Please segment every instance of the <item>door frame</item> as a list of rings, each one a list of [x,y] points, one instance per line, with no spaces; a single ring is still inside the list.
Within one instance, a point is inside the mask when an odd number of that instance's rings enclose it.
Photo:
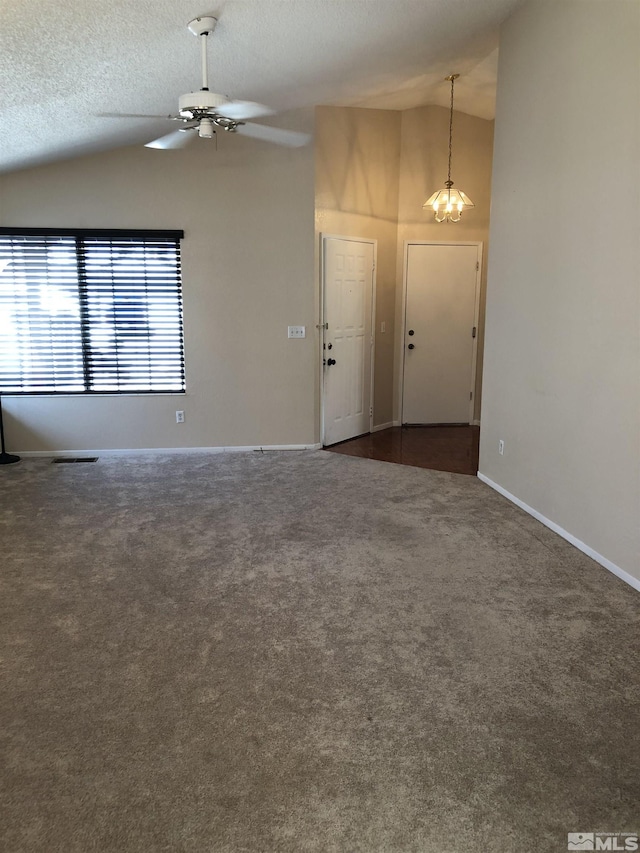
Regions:
[[[369,433],[373,431],[374,389],[374,382],[376,303],[377,255],[377,239],[331,234],[320,231],[320,304],[319,309],[320,321],[318,325],[319,333],[318,357],[320,376],[320,446],[325,447],[325,385],[324,381],[325,373],[323,361],[326,328],[325,307],[325,274],[326,270],[325,251],[326,240],[331,239],[370,244],[373,248],[373,267],[371,287],[371,319],[370,366],[370,394]]]
[[[472,346],[472,353],[471,376],[473,397],[469,400],[469,425],[474,423],[475,395],[477,376],[477,352],[479,336],[479,320],[481,283],[483,264],[483,242],[470,240],[454,241],[443,241],[410,239],[404,241],[403,262],[403,278],[401,316],[399,345],[400,349],[399,362],[400,366],[399,389],[399,401],[400,425],[404,423],[403,411],[404,403],[404,384],[406,349],[405,345],[407,322],[406,318],[408,274],[408,261],[409,247],[413,245],[454,246],[475,246],[478,252],[475,289],[474,322],[476,333]]]

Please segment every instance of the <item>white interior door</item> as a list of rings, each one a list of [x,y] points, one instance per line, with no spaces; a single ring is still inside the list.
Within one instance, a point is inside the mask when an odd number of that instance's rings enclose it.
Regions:
[[[409,244],[407,248],[405,277],[406,285],[402,422],[408,424],[441,424],[470,423],[473,417],[472,395],[475,382],[475,343],[480,257],[480,246],[476,244]]]
[[[323,241],[323,318],[325,323],[323,358],[323,444],[329,445],[370,432],[372,360],[372,316],[374,269],[374,244],[353,239],[325,237]]]

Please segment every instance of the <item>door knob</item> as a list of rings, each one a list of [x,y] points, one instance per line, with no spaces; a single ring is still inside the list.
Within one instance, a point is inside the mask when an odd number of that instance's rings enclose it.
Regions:
[[[409,336],[413,336],[415,333],[413,329],[412,329],[408,331]]]
[[[415,347],[416,346],[412,343],[411,342],[408,346],[409,351],[410,350],[413,350]]]
[[[332,358],[329,358],[327,361],[327,365],[329,366],[334,365],[336,364],[336,360]]]

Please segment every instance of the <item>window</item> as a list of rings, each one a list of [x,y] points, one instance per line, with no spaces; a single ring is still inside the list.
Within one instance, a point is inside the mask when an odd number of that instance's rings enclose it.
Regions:
[[[38,394],[183,392],[185,387],[180,264],[180,231],[103,231],[0,228],[0,391],[13,394]]]

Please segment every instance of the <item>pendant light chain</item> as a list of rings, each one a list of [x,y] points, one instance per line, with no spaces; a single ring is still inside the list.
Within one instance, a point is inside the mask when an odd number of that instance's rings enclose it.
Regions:
[[[451,87],[450,110],[449,137],[448,164],[448,176],[447,185],[451,186],[451,171],[452,149],[452,138],[453,120],[454,98],[454,83],[457,75],[451,75]]]

